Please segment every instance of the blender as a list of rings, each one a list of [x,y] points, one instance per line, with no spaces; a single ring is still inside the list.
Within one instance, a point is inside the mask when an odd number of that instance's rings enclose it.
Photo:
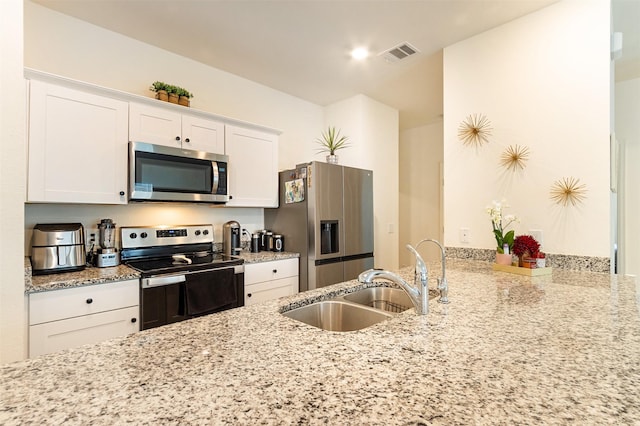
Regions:
[[[98,241],[100,246],[98,249],[96,257],[96,266],[101,267],[110,267],[119,265],[120,261],[119,254],[115,248],[116,228],[116,224],[110,219],[102,219],[98,225],[99,235],[99,239]]]

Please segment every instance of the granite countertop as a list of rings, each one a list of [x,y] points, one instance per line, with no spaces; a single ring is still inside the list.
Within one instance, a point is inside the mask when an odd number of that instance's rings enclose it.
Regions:
[[[346,333],[323,331],[285,317],[279,311],[356,289],[362,284],[351,281],[273,301],[235,309],[91,345],[0,367],[0,424],[6,424],[250,424],[377,424],[381,425],[442,424],[639,424],[640,412],[640,288],[635,279],[596,273],[555,270],[551,276],[529,277],[493,271],[489,262],[448,260],[449,305],[431,302],[428,316],[418,316],[413,309],[365,329]],[[400,273],[408,280],[413,271],[404,268]]]
[[[125,265],[119,265],[114,267],[100,268],[88,266],[82,271],[32,276],[32,269],[28,256],[25,260],[25,294],[98,284],[121,281],[131,279],[139,279],[140,273]],[[266,251],[257,253],[242,252],[240,256],[244,259],[245,264],[257,263],[292,258],[298,258],[300,254],[289,252],[270,252]]]
[[[294,258],[299,258],[299,253],[287,252],[279,252],[265,251],[253,253],[246,251],[242,251],[239,256],[243,258],[246,264],[258,263],[279,260]]]

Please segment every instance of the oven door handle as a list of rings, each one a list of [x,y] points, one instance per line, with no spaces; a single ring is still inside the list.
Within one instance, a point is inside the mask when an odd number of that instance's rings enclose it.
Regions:
[[[185,275],[171,275],[173,276],[158,277],[146,278],[142,279],[142,288],[148,288],[153,287],[162,286],[184,282],[186,282]]]

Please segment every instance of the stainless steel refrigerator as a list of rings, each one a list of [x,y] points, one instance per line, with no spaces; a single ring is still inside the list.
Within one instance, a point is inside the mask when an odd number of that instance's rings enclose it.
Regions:
[[[283,236],[286,251],[300,252],[300,292],[357,278],[359,273],[374,267],[373,194],[373,171],[366,170],[314,161],[314,162],[297,165],[295,169],[279,172],[279,209],[264,209],[265,227]]]

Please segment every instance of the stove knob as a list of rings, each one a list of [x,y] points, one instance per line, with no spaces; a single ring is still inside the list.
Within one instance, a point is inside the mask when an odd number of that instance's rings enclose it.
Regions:
[[[208,235],[209,233],[209,231],[205,229],[203,232],[203,235]]]
[[[201,233],[201,231],[197,230],[195,232],[196,237],[197,235],[198,237]]]
[[[144,239],[145,238],[147,238],[148,234],[146,232],[142,232],[140,235],[140,237]]]
[[[129,234],[129,236],[132,240],[133,239],[137,238],[137,234],[134,232],[133,232]]]

